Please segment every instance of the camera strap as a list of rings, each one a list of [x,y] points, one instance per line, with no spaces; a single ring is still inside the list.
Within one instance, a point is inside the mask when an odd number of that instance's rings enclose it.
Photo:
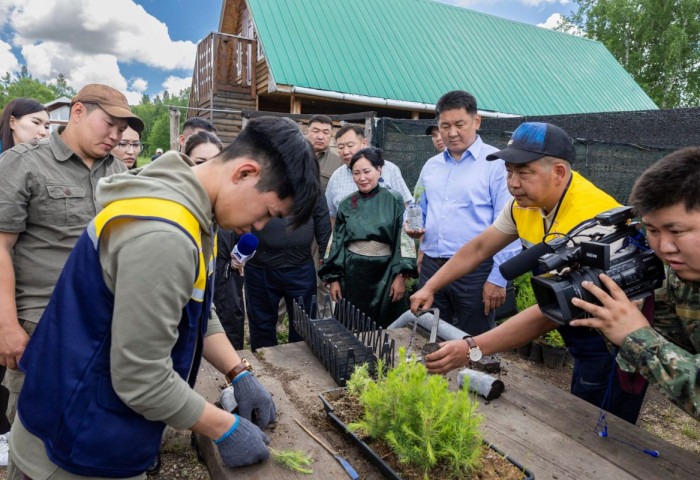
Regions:
[[[610,439],[621,443],[653,457],[659,457],[660,453],[656,450],[652,450],[639,447],[630,442],[618,438],[609,434],[607,420],[607,415],[610,405],[613,379],[618,367],[616,359],[617,355],[617,348],[615,348],[613,352],[613,367],[609,376],[608,384],[600,409],[598,421],[594,429],[594,432],[601,437]]]

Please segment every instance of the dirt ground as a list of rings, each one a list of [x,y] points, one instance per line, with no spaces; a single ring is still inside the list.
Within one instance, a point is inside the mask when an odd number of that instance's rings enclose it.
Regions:
[[[700,454],[700,424],[669,402],[657,388],[651,386],[648,390],[638,424],[646,430],[678,446],[696,454]],[[147,478],[155,480],[185,479],[198,480],[210,479],[209,473],[205,465],[198,461],[196,453],[191,445],[189,432],[182,432],[169,429],[166,433],[162,451],[162,467],[160,473]],[[519,368],[558,387],[568,391],[571,377],[571,364],[559,369],[550,369],[524,358],[513,352],[501,354],[503,359],[510,361]],[[315,424],[324,425],[327,420],[319,404],[318,415],[311,415],[307,418],[313,418]],[[0,467],[0,480],[6,480],[6,467]]]

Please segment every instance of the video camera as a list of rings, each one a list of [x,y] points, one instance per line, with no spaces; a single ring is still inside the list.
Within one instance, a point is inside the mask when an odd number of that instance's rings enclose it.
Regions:
[[[663,262],[649,249],[644,237],[632,220],[632,207],[624,206],[605,211],[570,232],[547,243],[543,242],[524,251],[501,265],[500,270],[505,279],[510,280],[536,268],[540,271],[548,272],[557,271],[563,273],[546,273],[532,277],[531,282],[536,300],[543,314],[550,319],[561,324],[568,324],[571,320],[583,317],[587,312],[572,305],[570,300],[576,296],[586,301],[599,304],[596,298],[582,286],[582,282],[587,280],[607,291],[600,281],[599,274],[605,273],[619,286],[630,300],[642,299],[662,285],[664,277]],[[576,242],[573,237],[586,236],[592,240]],[[610,247],[616,242],[621,244],[614,252]]]

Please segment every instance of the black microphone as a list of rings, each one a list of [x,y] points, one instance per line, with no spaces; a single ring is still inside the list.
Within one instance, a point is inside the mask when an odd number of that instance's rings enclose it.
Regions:
[[[527,272],[532,270],[538,265],[538,261],[540,257],[546,254],[554,252],[554,249],[546,243],[542,242],[535,245],[527,249],[515,256],[500,265],[499,269],[501,274],[505,279],[510,281]]]

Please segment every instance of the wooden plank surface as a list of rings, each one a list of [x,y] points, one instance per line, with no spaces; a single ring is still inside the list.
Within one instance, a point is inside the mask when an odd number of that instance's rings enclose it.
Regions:
[[[485,437],[512,458],[534,473],[537,479],[573,479],[620,480],[637,478],[650,479],[700,479],[700,457],[676,447],[612,415],[608,416],[609,433],[622,440],[661,452],[661,457],[654,458],[609,438],[601,438],[593,431],[598,418],[598,408],[503,361],[501,378],[507,387],[501,397],[489,402],[479,396],[479,411],[485,418],[481,428]],[[342,434],[326,421],[318,393],[336,387],[335,382],[303,342],[261,349],[260,360],[248,352],[241,352],[256,367],[256,374],[274,396],[279,416],[279,424],[272,433],[273,446],[286,445],[310,451],[314,448],[315,470],[319,478],[348,478],[333,458],[296,426],[293,417],[299,418],[318,436],[349,459],[362,478],[378,479],[383,477]],[[264,464],[235,470],[236,478],[297,478],[293,473],[267,462]],[[196,389],[201,392],[205,385],[211,384],[208,399],[217,399],[223,376],[210,372],[200,375]],[[213,478],[231,478],[232,469],[216,470],[216,451],[209,454],[208,462]],[[410,334],[408,328],[389,332],[399,345],[407,345]],[[456,371],[447,376],[453,388],[457,388]],[[413,345],[418,352],[424,340],[420,336]]]
[[[568,471],[572,478],[582,478],[583,472],[595,474],[597,478],[678,478],[695,479],[700,478],[700,457],[677,447],[613,415],[607,416],[609,438],[600,437],[594,430],[599,417],[599,409],[589,403],[536,378],[504,362],[507,373],[501,377],[507,386],[503,396],[504,402],[493,402],[482,407],[481,411],[487,418],[486,429],[499,427],[503,429],[516,424],[518,419],[523,417],[522,412],[526,413],[527,424],[538,427],[536,432],[527,432],[531,439],[534,433],[538,437],[536,442],[529,442],[532,446],[553,448],[557,456],[565,459]],[[629,443],[638,447],[660,451],[660,456],[655,458],[610,437]],[[511,409],[510,413],[506,413],[506,401]],[[550,437],[548,432],[554,432],[558,434]],[[510,443],[515,435],[511,435]]]
[[[313,457],[314,462],[311,467],[315,472],[310,475],[296,473],[282,467],[272,460],[250,466],[233,469],[226,467],[221,460],[218,450],[209,438],[197,434],[198,445],[213,479],[219,480],[232,479],[308,479],[331,479],[347,477],[344,470],[336,460],[297,425],[294,417],[306,424],[304,416],[290,403],[280,381],[264,369],[250,351],[239,351],[240,356],[249,360],[255,371],[258,378],[270,392],[274,399],[278,413],[277,423],[265,430],[271,441],[269,446],[277,450],[295,449],[302,450]],[[210,402],[217,402],[220,392],[225,383],[224,377],[209,364],[203,361],[195,389]]]

